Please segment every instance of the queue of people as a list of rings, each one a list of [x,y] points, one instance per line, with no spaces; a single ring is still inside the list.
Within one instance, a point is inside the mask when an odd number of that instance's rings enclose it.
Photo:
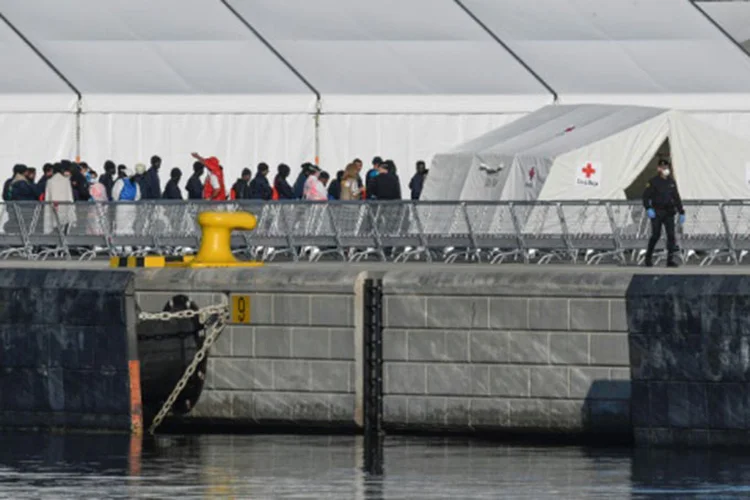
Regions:
[[[226,187],[223,167],[218,159],[193,153],[193,173],[185,185],[185,198],[179,184],[183,175],[180,168],[173,168],[162,191],[160,173],[162,162],[160,156],[153,156],[148,167],[140,162],[131,169],[107,159],[103,167],[104,173],[100,176],[85,162],[78,163],[65,160],[58,163],[44,165],[42,177],[37,181],[36,169],[19,164],[14,166],[12,176],[4,184],[2,198],[6,201],[134,201],[160,199],[177,200],[187,199],[220,201],[240,199],[270,200],[288,200],[299,199],[316,201],[335,200],[402,200],[401,186],[394,161],[375,157],[363,180],[363,162],[359,159],[353,160],[332,179],[329,173],[311,163],[303,163],[294,183],[290,185],[291,169],[287,164],[279,164],[271,182],[270,167],[265,163],[258,164],[255,175],[246,167],[228,191]],[[416,173],[409,183],[411,200],[419,200],[428,171],[423,161],[418,161]]]

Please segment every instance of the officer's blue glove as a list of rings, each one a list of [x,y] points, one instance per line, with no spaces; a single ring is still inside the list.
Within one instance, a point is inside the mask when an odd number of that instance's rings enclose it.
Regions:
[[[679,217],[679,223],[680,225],[684,225],[686,218],[685,219],[685,214],[680,214]]]
[[[647,214],[650,219],[655,219],[656,217],[656,213],[654,209],[653,208],[649,208],[647,211]]]

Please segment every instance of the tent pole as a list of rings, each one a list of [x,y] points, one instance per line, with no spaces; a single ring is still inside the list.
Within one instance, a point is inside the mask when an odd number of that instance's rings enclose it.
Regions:
[[[76,126],[75,149],[76,161],[80,161],[80,148],[81,126],[82,98],[82,94],[48,58],[4,15],[0,12],[0,17],[17,36],[45,63],[77,96],[76,107]]]
[[[322,103],[319,98],[316,103],[316,112],[314,118],[314,145],[315,165],[319,166],[320,162],[320,120],[322,112]]]
[[[750,54],[740,42],[733,37],[713,18],[699,5],[697,4],[695,0],[689,0],[693,7],[699,11],[704,17],[730,41],[743,52],[746,56],[750,56]]]
[[[81,146],[82,124],[82,99],[78,99],[77,103],[76,116],[76,125],[75,150],[76,162],[81,162]]]
[[[516,60],[520,64],[549,92],[552,94],[554,103],[558,103],[558,95],[556,91],[537,73],[517,54],[496,34],[484,23],[467,7],[463,4],[461,0],[454,0],[456,4],[482,28]]]

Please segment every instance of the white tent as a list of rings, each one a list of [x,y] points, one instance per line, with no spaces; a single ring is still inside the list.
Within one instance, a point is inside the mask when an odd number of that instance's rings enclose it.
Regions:
[[[6,23],[0,20],[0,66],[4,75],[0,80],[0,170],[9,174],[12,164],[21,163],[37,166],[52,159],[71,156],[75,149],[76,117],[75,113],[77,97],[74,91],[45,64]]]
[[[711,2],[697,2],[698,6],[712,18],[717,23],[737,42],[743,46],[746,50],[750,50],[750,3],[734,1],[713,1]]]
[[[638,105],[701,111],[750,111],[750,59],[687,0],[635,0],[619,1],[583,0],[462,0],[473,12],[556,91],[562,104],[593,103]]]
[[[696,2],[697,6],[703,11],[733,39],[747,51],[750,51],[750,3],[737,1],[713,1],[711,2]],[[692,114],[697,118],[711,125],[750,140],[750,112],[726,111],[719,111],[692,112]],[[742,110],[747,108],[738,102],[738,109]]]
[[[682,112],[631,106],[573,105],[569,106],[549,106],[434,158],[423,194],[423,199],[506,200],[553,200],[622,199],[639,197],[648,177],[655,174],[654,166],[659,152],[672,157],[675,177],[683,197],[687,199],[737,199],[750,197],[750,143],[703,123]]]
[[[97,0],[37,0],[33,2],[0,0],[0,10],[83,94],[81,158],[98,167],[109,157],[132,166],[137,161],[148,163],[150,155],[159,154],[163,159],[166,172],[161,173],[165,183],[171,166],[189,167],[193,162],[189,155],[193,151],[219,157],[226,169],[229,183],[245,167],[254,166],[258,161],[299,163],[313,159],[315,94],[229,10],[218,1],[192,0],[135,0],[102,2]]]
[[[191,150],[220,157],[231,180],[243,168],[260,162],[298,164],[319,155],[321,165],[333,174],[356,156],[367,162],[376,155],[395,159],[405,188],[417,161],[515,120],[546,105],[586,103],[648,106],[683,110],[709,124],[750,139],[750,59],[697,8],[683,0],[381,0],[0,0],[0,13],[17,31],[0,21],[0,60],[6,69],[0,87],[0,160],[33,164],[78,153],[97,168],[107,157],[131,165],[159,153],[166,166],[189,166]],[[743,37],[740,14],[733,12],[718,22],[736,37]]]
[[[262,0],[230,0],[232,4],[322,94],[320,130],[321,165],[332,172],[341,169],[356,156],[368,163],[377,154],[396,161],[404,189],[413,175],[415,162],[421,159],[427,161],[434,152],[477,135],[552,102],[552,94],[452,0],[316,0],[294,1]]]

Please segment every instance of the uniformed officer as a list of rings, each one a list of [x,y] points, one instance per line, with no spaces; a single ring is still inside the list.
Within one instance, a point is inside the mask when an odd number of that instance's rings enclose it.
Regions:
[[[679,223],[684,225],[685,215],[682,203],[675,180],[671,175],[670,162],[665,159],[661,159],[658,164],[658,175],[649,181],[643,195],[643,202],[652,226],[652,234],[648,244],[645,265],[650,268],[653,264],[652,259],[654,249],[660,238],[662,225],[666,229],[668,254],[667,267],[678,267],[674,259],[677,248],[675,236],[675,215],[679,212]]]

